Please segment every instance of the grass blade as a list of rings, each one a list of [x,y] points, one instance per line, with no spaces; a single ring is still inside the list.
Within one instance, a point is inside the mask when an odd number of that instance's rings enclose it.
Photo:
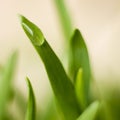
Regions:
[[[66,119],[67,120],[73,120],[77,118],[79,114],[79,110],[76,98],[75,91],[74,87],[72,83],[69,79],[60,61],[47,42],[44,37],[42,33],[38,27],[28,20],[25,17],[21,16],[21,23],[24,30],[27,35],[31,41],[33,45],[37,51],[43,62],[45,66],[49,79],[55,95],[60,106],[62,111],[63,111],[64,115]]]
[[[68,39],[69,41],[73,28],[72,23],[68,12],[67,7],[66,7],[64,2],[66,1],[63,0],[54,0],[55,2],[56,7],[59,14],[59,18],[61,21],[62,26],[64,35],[67,41]]]
[[[93,102],[82,114],[83,115],[79,115],[81,116],[76,120],[94,120],[96,116],[97,112],[99,108],[99,102],[97,101]]]
[[[2,72],[0,80],[0,120],[4,119],[3,118],[6,107],[6,105],[10,97],[11,91],[12,91],[11,87],[12,89],[11,85],[13,78],[14,73],[16,64],[17,54],[15,51],[8,60],[8,61]]]
[[[35,118],[36,114],[35,116],[36,110],[35,99],[33,90],[29,79],[27,78],[26,78],[28,86],[29,92],[29,96],[27,108],[26,116],[25,120],[35,120]]]
[[[67,71],[68,73],[69,71],[68,69],[69,65],[69,61],[71,52],[70,54],[71,51],[70,42],[71,35],[73,31],[74,27],[73,29],[74,25],[73,27],[73,22],[70,15],[68,10],[67,5],[65,2],[67,1],[63,0],[53,0],[55,4],[56,9],[58,14],[57,13],[60,22],[61,24],[60,28],[61,27],[62,28],[62,32],[64,36],[65,40],[64,45],[65,43],[64,50],[64,58],[66,61],[66,66],[65,64]]]
[[[87,103],[84,91],[84,86],[83,75],[83,71],[81,67],[78,71],[76,79],[75,84],[76,95],[81,109],[82,111],[87,107]]]
[[[71,68],[71,70],[74,74],[75,75],[80,67],[81,68],[82,68],[84,72],[83,74],[84,79],[87,79],[87,82],[90,78],[91,74],[90,68],[89,57],[87,47],[83,38],[79,30],[77,28],[74,32],[73,36],[71,40],[71,50],[72,48],[71,54],[72,52],[71,56],[72,60],[71,61],[72,64],[70,68]]]
[[[83,83],[84,81],[83,85],[84,85],[83,87],[84,91],[83,95],[84,93],[86,97],[85,98],[88,102],[89,100],[89,90],[91,75],[90,65],[89,60],[88,51],[86,45],[82,36],[79,30],[77,28],[74,32],[74,34],[71,40],[71,56],[70,60],[71,58],[70,65],[70,73],[72,74],[72,78],[75,78],[76,74],[80,67],[81,69],[82,67],[83,73],[82,77],[83,79]]]

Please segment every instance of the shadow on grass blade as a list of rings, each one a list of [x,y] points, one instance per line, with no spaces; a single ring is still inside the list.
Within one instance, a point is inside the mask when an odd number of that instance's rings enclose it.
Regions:
[[[78,105],[76,98],[75,91],[74,87],[67,75],[60,61],[45,39],[40,29],[34,24],[25,18],[26,17],[21,16],[21,24],[25,32],[31,41],[33,45],[37,51],[43,62],[45,66],[49,79],[55,95],[60,106],[62,111],[63,112],[66,119],[67,120],[74,120],[78,117],[80,113]]]
[[[91,105],[90,104],[86,110],[85,108],[85,110],[80,116],[77,120],[95,120],[95,118],[99,108],[99,104],[101,104],[97,101],[93,102]]]
[[[36,115],[34,114],[36,114],[36,110],[35,99],[33,90],[29,79],[27,78],[26,78],[28,86],[29,91],[29,95],[27,109],[26,116],[25,120],[35,120],[36,119]]]
[[[0,120],[3,120],[4,113],[6,110],[6,105],[9,100],[11,96],[10,97],[11,91],[14,91],[10,88],[12,88],[11,85],[13,78],[13,77],[15,70],[17,56],[17,52],[14,52],[8,60],[6,65],[1,72],[2,72],[0,79]]]

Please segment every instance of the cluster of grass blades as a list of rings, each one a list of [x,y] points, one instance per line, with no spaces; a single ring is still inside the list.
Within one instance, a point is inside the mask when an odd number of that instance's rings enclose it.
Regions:
[[[87,75],[89,78],[84,77],[91,72],[89,68],[88,70],[86,67],[90,68],[89,67],[89,61],[86,46],[80,33],[79,30],[76,29],[72,38],[71,43],[75,40],[75,44],[71,44],[72,46],[72,55],[76,57],[72,60],[72,64],[71,69],[74,69],[76,72],[78,68],[82,69],[82,71],[80,69],[78,73],[74,73],[74,76],[78,76],[73,78],[77,79],[72,82],[72,81],[66,73],[62,64],[50,46],[47,42],[46,39],[40,29],[34,24],[26,18],[20,14],[21,24],[23,28],[23,29],[30,40],[32,44],[38,53],[42,60],[46,69],[49,79],[59,107],[63,114],[61,119],[70,120],[85,120],[89,119],[94,120],[99,107],[99,102],[95,100],[92,104],[89,95],[89,85],[90,75]],[[81,60],[80,64],[79,62],[79,57]],[[85,74],[83,74],[83,70],[84,70],[86,74]],[[80,39],[80,44],[78,45],[79,41]],[[79,53],[78,50],[82,50]],[[80,55],[80,57],[77,56]]]
[[[62,63],[55,53],[55,52],[50,46],[41,30],[33,23],[25,17],[21,15],[20,16],[21,25],[24,31],[30,40],[32,44],[36,50],[44,65],[51,85],[55,97],[55,101],[52,99],[44,114],[40,113],[37,113],[39,106],[36,105],[36,101],[34,91],[31,84],[29,78],[26,78],[29,94],[27,102],[26,101],[19,92],[15,93],[12,85],[15,68],[16,64],[17,56],[16,52],[12,54],[5,67],[0,67],[0,120],[17,120],[15,113],[13,115],[8,108],[10,101],[16,96],[17,106],[21,112],[21,118],[17,118],[20,120],[22,119],[29,120],[119,120],[119,111],[120,107],[116,105],[120,103],[117,102],[115,103],[113,102],[117,100],[112,99],[107,101],[102,97],[100,95],[98,91],[97,95],[91,90],[91,85],[94,81],[92,79],[92,74],[90,64],[89,56],[87,48],[85,41],[80,32],[79,29],[73,29],[73,27],[70,16],[63,0],[54,0],[57,8],[63,30],[64,35],[66,40],[66,46],[69,51],[68,51],[66,59],[68,59],[68,71],[66,71]]]

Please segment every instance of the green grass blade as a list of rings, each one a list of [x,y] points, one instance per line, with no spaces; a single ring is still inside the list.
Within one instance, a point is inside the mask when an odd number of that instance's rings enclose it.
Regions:
[[[81,67],[78,71],[76,79],[75,84],[76,95],[81,109],[82,111],[87,107],[87,103],[84,91],[84,86],[83,75],[83,71]]]
[[[74,34],[71,40],[71,54],[70,69],[70,73],[72,74],[72,78],[75,78],[76,74],[80,67],[81,68],[83,69],[83,80],[84,84],[83,82],[84,93],[86,97],[86,100],[90,99],[89,98],[89,90],[91,75],[90,65],[89,60],[88,51],[84,40],[79,30],[77,28],[74,32]]]
[[[35,120],[36,115],[34,114],[36,114],[36,110],[35,99],[33,90],[29,79],[27,78],[26,78],[28,86],[29,91],[29,95],[27,109],[26,116],[25,120]]]
[[[97,101],[93,102],[80,116],[77,120],[95,120],[95,118],[99,108],[99,104],[101,104]]]
[[[27,35],[31,41],[33,45],[37,51],[43,62],[45,66],[49,79],[55,95],[60,106],[62,111],[63,111],[64,115],[66,118],[66,120],[73,120],[77,118],[79,114],[79,110],[76,98],[75,91],[74,87],[72,83],[69,79],[60,61],[45,39],[42,33],[38,27],[28,20],[25,17],[21,16],[21,23],[24,30]],[[38,42],[35,42],[36,41]]]
[[[59,18],[61,21],[62,26],[64,35],[65,35],[66,40],[69,40],[72,32],[73,28],[69,13],[67,9],[67,7],[66,7],[64,2],[66,1],[62,0],[54,0],[55,2],[56,7],[59,15]]]
[[[87,47],[83,38],[79,30],[77,28],[74,32],[74,33],[71,40],[71,46],[72,52],[71,50],[71,55],[72,61],[71,59],[72,65],[70,68],[73,70],[71,70],[74,74],[75,75],[80,67],[81,68],[82,68],[84,72],[83,74],[84,79],[87,79],[87,81],[89,80],[91,75],[90,66],[88,52]]]
[[[71,35],[74,29],[73,22],[69,13],[69,11],[66,3],[68,2],[64,0],[53,0],[58,14],[57,13],[60,23],[61,23],[60,25],[62,26],[60,26],[62,30],[62,32],[64,36],[65,39],[64,44],[65,44],[64,47],[64,58],[66,61],[66,67],[65,70],[66,68],[68,73],[69,71],[68,69],[69,65],[69,61],[71,52],[70,54],[71,51],[70,42]]]
[[[10,95],[12,90],[11,87],[12,89],[11,85],[13,78],[14,73],[16,64],[17,54],[15,51],[8,60],[6,65],[3,70],[0,78],[0,120],[4,119],[3,118],[4,113],[6,108],[6,105],[9,99],[10,99]]]

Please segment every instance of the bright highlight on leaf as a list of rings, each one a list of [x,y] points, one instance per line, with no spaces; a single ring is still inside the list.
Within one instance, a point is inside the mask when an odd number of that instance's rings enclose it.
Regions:
[[[83,71],[81,67],[78,71],[76,79],[75,84],[76,95],[81,109],[82,111],[87,107],[87,103],[85,95],[87,93],[84,93],[84,88],[85,84],[84,86],[83,75]]]
[[[27,35],[32,42],[33,45],[37,51],[43,62],[45,66],[49,79],[55,95],[60,106],[62,111],[63,112],[66,119],[67,120],[74,120],[78,117],[80,113],[78,105],[76,98],[75,91],[74,87],[72,83],[68,77],[60,61],[49,45],[45,39],[43,41],[43,34],[40,33],[42,33],[38,27],[24,17],[22,15],[21,18],[21,23],[24,30]],[[35,37],[32,36],[30,31],[26,29],[27,28],[23,26],[30,26],[28,27],[31,28],[31,31],[34,31]],[[37,41],[43,43],[40,45],[36,45],[35,41],[36,41],[37,38]],[[24,22],[24,25],[23,24]]]
[[[90,105],[80,116],[77,120],[95,120],[95,118],[99,108],[99,104],[101,104],[97,101],[96,101]]]
[[[39,46],[43,44],[44,42],[44,37],[41,31],[36,25],[29,21],[23,16],[19,15],[20,21],[21,19],[21,24],[25,32],[31,41],[34,45]]]
[[[25,120],[35,120],[36,109],[35,100],[34,93],[29,79],[27,78],[26,78],[29,91],[29,95],[27,109],[26,116]]]

